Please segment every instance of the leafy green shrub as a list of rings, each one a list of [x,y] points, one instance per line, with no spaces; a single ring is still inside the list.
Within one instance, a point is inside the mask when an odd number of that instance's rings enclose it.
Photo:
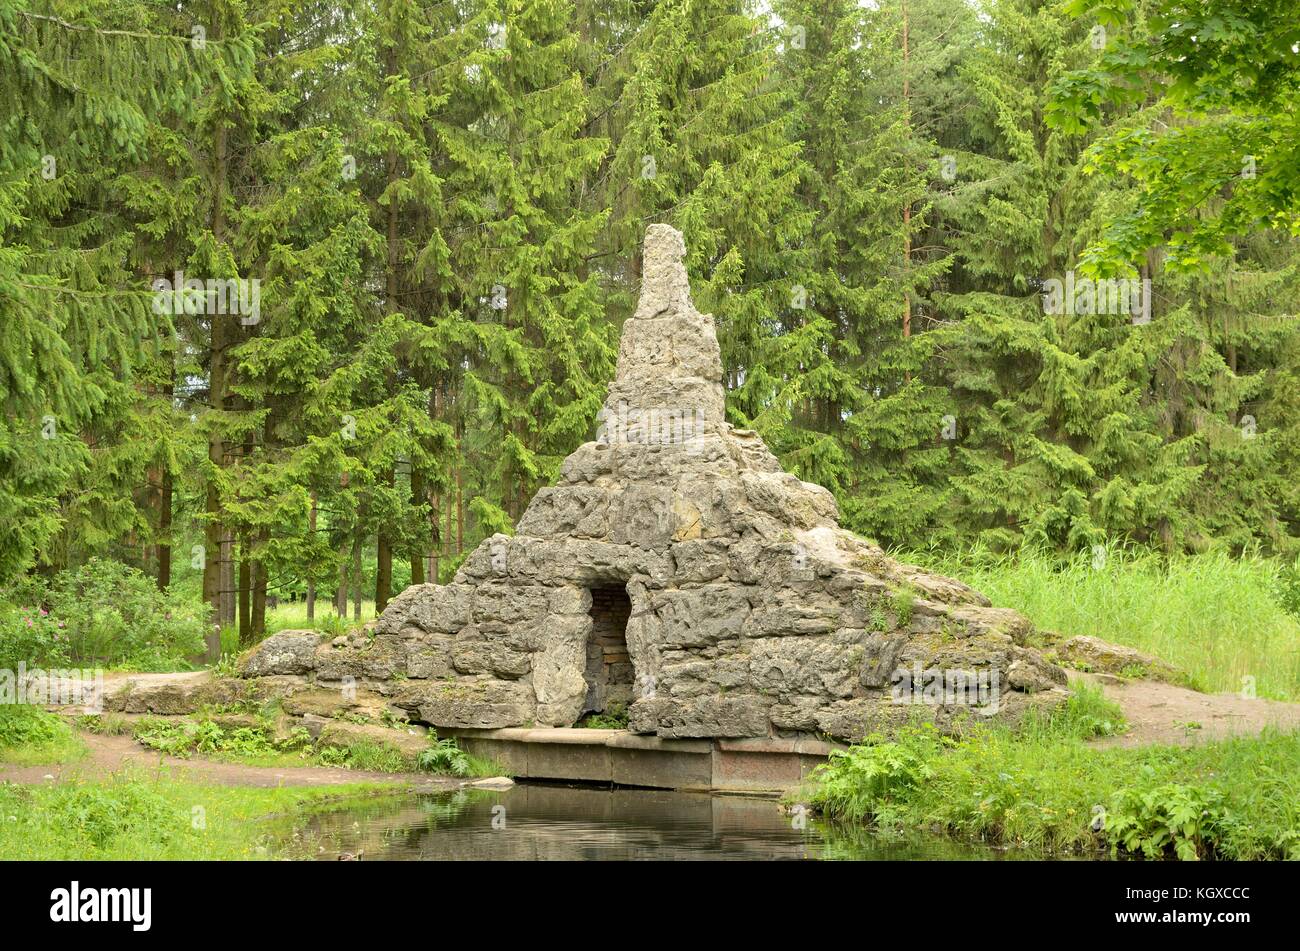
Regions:
[[[317,750],[317,758],[324,766],[348,767],[350,758],[350,749],[338,747],[325,747]]]
[[[65,623],[51,616],[46,609],[39,607],[20,607],[12,604],[0,603],[0,667],[15,670],[20,662],[30,667],[42,664],[49,668],[67,664],[71,643]]]
[[[174,594],[159,591],[153,581],[140,571],[118,562],[95,558],[80,567],[61,572],[50,581],[29,578],[5,596],[20,606],[6,605],[0,612],[0,664],[14,666],[19,662],[55,666],[68,663],[120,664],[146,670],[174,669],[202,650],[208,606]]]
[[[345,751],[346,755],[344,765],[352,769],[376,772],[403,772],[409,770],[412,765],[411,759],[391,744],[366,741],[353,742]]]
[[[1196,860],[1210,853],[1224,818],[1222,794],[1216,790],[1175,783],[1167,783],[1148,789],[1124,789],[1116,793],[1105,819],[1104,830],[1112,845],[1112,850],[1139,853],[1148,858],[1161,858],[1171,851],[1181,860]]]
[[[813,779],[819,783],[813,798],[814,804],[827,812],[855,821],[874,818],[880,809],[930,779],[934,774],[930,761],[936,757],[947,742],[930,724],[904,728],[896,741],[891,741],[878,734],[869,735],[862,744],[831,752],[827,764],[816,769]]]
[[[468,775],[471,770],[471,762],[467,753],[460,748],[453,738],[435,739],[431,746],[420,753],[417,759],[417,765],[420,770],[447,774],[459,777]]]
[[[0,708],[0,747],[14,747],[47,744],[60,740],[68,731],[67,726],[57,717],[35,706],[24,704],[2,704]]]
[[[1280,567],[1273,581],[1273,591],[1279,605],[1289,614],[1300,619],[1300,557],[1293,562]]]
[[[36,706],[25,704],[2,704],[0,708],[0,761],[22,765],[50,764],[72,761],[85,754],[87,748],[73,728],[59,717]]]
[[[1049,727],[1058,734],[1083,739],[1119,735],[1126,731],[1127,725],[1122,711],[1118,704],[1106,698],[1101,687],[1079,683],[1072,685],[1070,696],[1065,704],[1050,715]]]
[[[117,736],[126,735],[132,732],[132,724],[128,719],[118,714],[103,713],[101,714],[85,714],[76,718],[76,724],[78,728],[87,732],[98,735]]]
[[[188,817],[151,787],[139,782],[125,782],[108,789],[99,785],[75,784],[58,787],[47,806],[51,819],[76,837],[87,841],[97,849],[118,836],[144,829],[152,839],[164,842],[188,826]]]
[[[602,713],[591,713],[582,718],[575,726],[579,728],[592,729],[607,729],[620,730],[627,729],[629,718],[628,712],[625,706],[621,704],[611,704],[607,710]]]
[[[895,617],[895,627],[905,628],[911,623],[915,609],[915,594],[912,590],[904,588],[894,592],[892,596],[892,604]]]
[[[221,754],[242,757],[256,757],[301,750],[310,744],[310,736],[304,728],[297,728],[283,738],[274,738],[269,726],[237,727],[227,730],[211,719],[179,719],[149,718],[137,722],[134,735],[138,742],[163,754],[186,758],[194,754]]]
[[[1183,747],[1098,748],[1087,742],[1089,723],[1106,714],[1087,693],[1055,715],[1026,722],[1024,730],[977,723],[957,741],[946,740],[925,729],[903,730],[895,742],[882,742],[878,736],[833,757],[815,772],[805,800],[830,818],[866,822],[881,830],[925,828],[953,835],[1051,852],[1088,852],[1107,846],[1117,853],[1162,857],[1244,860],[1300,858],[1300,730],[1285,733],[1270,729],[1260,735]],[[1099,826],[1093,823],[1097,811],[1108,812]]]

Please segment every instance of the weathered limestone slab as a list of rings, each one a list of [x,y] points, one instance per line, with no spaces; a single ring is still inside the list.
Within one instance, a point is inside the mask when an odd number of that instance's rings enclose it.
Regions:
[[[317,741],[317,746],[323,748],[349,749],[358,745],[368,745],[394,748],[405,757],[414,758],[429,747],[429,741],[425,730],[417,725],[402,729],[385,727],[375,724],[362,724],[331,720],[322,726]]]
[[[1166,662],[1154,656],[1135,649],[1106,642],[1094,637],[1082,635],[1067,639],[1056,647],[1055,653],[1061,660],[1088,671],[1104,673],[1148,676],[1163,679],[1173,678],[1176,674],[1175,669]]]
[[[300,675],[313,671],[316,666],[316,652],[321,642],[321,634],[312,630],[285,630],[272,635],[260,643],[257,648],[242,659],[239,670],[241,675],[247,677],[258,677],[272,675]]]

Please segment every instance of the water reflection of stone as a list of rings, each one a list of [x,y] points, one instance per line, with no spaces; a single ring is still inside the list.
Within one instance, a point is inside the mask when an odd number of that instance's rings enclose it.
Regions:
[[[535,785],[521,785],[501,793],[467,792],[429,796],[408,795],[364,800],[301,820],[293,834],[282,839],[281,854],[292,857],[334,859],[342,852],[364,852],[365,860],[637,860],[732,859],[767,860],[836,858],[885,859],[926,858],[1002,858],[987,849],[932,839],[883,842],[860,829],[842,830],[809,822],[807,831],[798,831],[774,801],[655,790],[601,789]]]

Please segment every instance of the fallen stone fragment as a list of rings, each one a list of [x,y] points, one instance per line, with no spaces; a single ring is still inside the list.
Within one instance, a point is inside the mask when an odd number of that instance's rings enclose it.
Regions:
[[[498,777],[485,778],[462,784],[472,788],[495,790],[507,789],[512,787],[516,784],[513,779],[503,776],[496,776]]]
[[[1166,680],[1176,678],[1178,672],[1172,665],[1155,656],[1130,647],[1110,643],[1095,637],[1080,635],[1065,640],[1055,648],[1055,654],[1060,661],[1090,672],[1112,674],[1133,677]]]

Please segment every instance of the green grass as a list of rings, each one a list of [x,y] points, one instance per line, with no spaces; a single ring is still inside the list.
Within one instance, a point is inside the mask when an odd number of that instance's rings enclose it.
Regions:
[[[249,726],[224,727],[211,716],[199,714],[191,717],[145,717],[136,722],[130,730],[138,742],[165,755],[187,758],[196,755],[215,760],[257,766],[316,765],[380,772],[425,772],[462,777],[501,776],[501,769],[490,761],[473,757],[461,750],[454,739],[429,734],[430,746],[416,755],[406,754],[391,744],[362,740],[345,747],[316,747],[304,727],[298,727],[278,736],[272,723],[264,720]],[[102,731],[112,728],[90,723],[90,728]]]
[[[289,629],[319,629],[338,635],[376,618],[374,600],[362,601],[362,612],[360,621],[354,621],[351,604],[346,618],[339,618],[334,612],[332,604],[327,600],[317,600],[314,620],[307,620],[305,601],[280,603],[276,608],[267,612],[266,624],[268,633]]]
[[[0,763],[19,765],[50,765],[74,761],[85,755],[86,747],[75,731],[62,719],[38,707],[24,704],[0,704]]]
[[[331,600],[322,598],[317,600],[314,619],[308,620],[305,601],[284,602],[266,612],[266,637],[284,630],[315,629],[332,637],[342,635],[375,618],[375,603],[372,599],[363,601],[361,619],[354,622],[350,601],[347,617],[342,619],[335,614]],[[221,630],[221,647],[223,655],[235,658],[248,646],[240,644],[237,628],[227,627]]]
[[[1045,853],[1073,853],[1100,850],[1157,857],[1251,859],[1300,857],[1300,732],[1276,732],[1193,747],[1095,748],[1086,739],[1119,728],[1118,711],[1096,691],[1080,690],[1056,715],[1029,720],[1020,732],[976,723],[961,739],[945,738],[923,724],[907,728],[894,741],[877,736],[834,756],[815,773],[806,800],[827,816],[891,832],[920,829],[962,838],[1022,847]]]
[[[220,786],[182,781],[166,777],[153,779],[126,773],[101,781],[35,786],[0,784],[0,859],[7,860],[161,860],[192,859],[217,860],[272,858],[268,846],[286,813],[328,802],[398,789],[369,783],[313,789],[308,787],[264,789]]]
[[[1027,551],[1003,558],[971,550],[957,553],[903,552],[898,557],[959,579],[985,594],[995,605],[1019,609],[1040,627],[1067,635],[1089,635],[1152,653],[1181,669],[1194,687],[1217,692],[1240,692],[1252,683],[1258,697],[1300,701],[1300,618],[1287,612],[1290,568],[1276,560],[1254,557],[1235,558],[1219,553],[1165,559],[1154,555],[1110,550],[1098,568],[1090,555],[1066,562]]]

